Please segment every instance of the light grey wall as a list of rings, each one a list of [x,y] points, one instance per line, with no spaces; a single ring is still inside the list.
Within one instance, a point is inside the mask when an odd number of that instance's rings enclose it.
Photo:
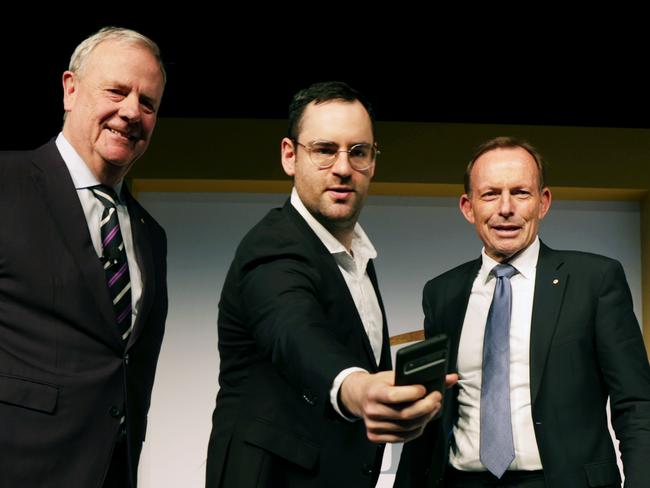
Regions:
[[[149,417],[149,425],[140,468],[140,483],[143,488],[204,487],[205,458],[217,388],[218,362],[216,321],[218,299],[223,281],[237,244],[243,236],[271,207],[281,205],[287,196],[270,194],[142,193],[139,199],[168,232],[168,272],[170,307],[166,333],[160,358]],[[379,252],[376,267],[389,321],[390,335],[421,329],[422,324],[421,299],[422,285],[430,278],[480,254],[480,247],[472,227],[464,221],[457,208],[457,199],[446,198],[370,197],[360,221]],[[619,259],[623,264],[632,290],[637,316],[641,318],[640,232],[638,204],[623,202],[554,202],[550,213],[542,224],[540,235],[549,246],[561,249],[576,249],[600,253]],[[399,454],[398,448],[387,450],[380,486],[391,486]]]

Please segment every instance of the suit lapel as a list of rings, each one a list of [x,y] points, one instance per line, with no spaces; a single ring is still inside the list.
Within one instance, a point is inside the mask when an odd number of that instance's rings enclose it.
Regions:
[[[313,247],[319,256],[324,268],[329,269],[328,273],[335,277],[338,282],[337,289],[341,290],[341,305],[349,311],[349,315],[355,323],[354,328],[360,335],[369,364],[373,365],[376,371],[378,366],[374,356],[370,342],[362,321],[347,284],[333,256],[295,208],[294,208],[288,200],[285,204],[284,209],[290,217],[301,233],[308,237]],[[376,284],[374,280],[373,285],[377,295],[385,322],[385,316]],[[383,345],[382,348],[382,354],[381,358],[383,358]]]
[[[368,262],[367,271],[375,292],[382,314],[382,333],[383,339],[379,365],[377,365],[379,370],[388,370],[392,368],[391,362],[390,345],[390,339],[388,331],[385,311],[383,301],[379,290],[378,283],[372,260]],[[367,346],[371,349],[371,346],[368,339]],[[374,353],[371,355],[374,360]]]
[[[101,334],[115,348],[121,349],[121,342],[103,268],[93,246],[85,216],[71,177],[54,143],[50,142],[34,152],[33,164],[40,170],[32,173],[36,189],[42,196],[60,234],[61,239],[75,261],[88,289],[95,300],[102,323],[94,332]],[[88,323],[95,323],[91,318]]]
[[[147,228],[148,220],[124,184],[123,189],[124,197],[126,201],[130,220],[135,254],[141,276],[142,287],[142,291],[139,309],[137,313],[136,318],[131,335],[127,344],[127,350],[134,344],[141,333],[147,317],[150,311],[156,291],[155,286],[156,280],[150,236]]]
[[[445,331],[450,339],[450,350],[449,365],[457,370],[457,361],[459,345],[461,335],[466,311],[474,282],[482,264],[481,257],[469,263],[466,271],[459,273],[450,284],[447,289],[445,298],[441,303],[443,307],[442,313],[443,315],[442,323]]]
[[[541,243],[537,266],[530,337],[530,376],[531,402],[534,403],[538,394],[551,342],[557,325],[563,299],[569,276],[569,272],[562,259],[561,254],[553,251]]]

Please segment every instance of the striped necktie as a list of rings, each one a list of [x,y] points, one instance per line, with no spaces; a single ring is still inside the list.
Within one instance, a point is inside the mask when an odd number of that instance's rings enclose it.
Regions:
[[[132,305],[130,277],[126,252],[119,224],[116,204],[117,196],[114,190],[103,184],[90,188],[94,195],[104,205],[100,226],[103,254],[102,259],[108,286],[114,309],[118,328],[123,341],[127,340],[132,329],[131,320]]]

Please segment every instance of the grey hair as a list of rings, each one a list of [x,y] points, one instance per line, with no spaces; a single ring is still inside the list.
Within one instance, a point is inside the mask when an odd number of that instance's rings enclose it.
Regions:
[[[90,54],[100,44],[106,41],[116,41],[143,47],[148,50],[154,56],[158,63],[163,77],[163,86],[166,82],[166,72],[162,60],[160,50],[157,44],[147,37],[133,30],[111,26],[103,28],[80,43],[76,48],[71,57],[68,70],[80,76],[84,73],[83,72]]]

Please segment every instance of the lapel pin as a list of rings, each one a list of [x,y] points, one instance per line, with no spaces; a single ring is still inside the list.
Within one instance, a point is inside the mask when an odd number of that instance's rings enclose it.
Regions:
[[[558,279],[554,279],[552,283],[555,285],[556,285],[560,282],[559,281]]]
[[[145,222],[143,218],[140,218],[141,223],[144,224]]]

